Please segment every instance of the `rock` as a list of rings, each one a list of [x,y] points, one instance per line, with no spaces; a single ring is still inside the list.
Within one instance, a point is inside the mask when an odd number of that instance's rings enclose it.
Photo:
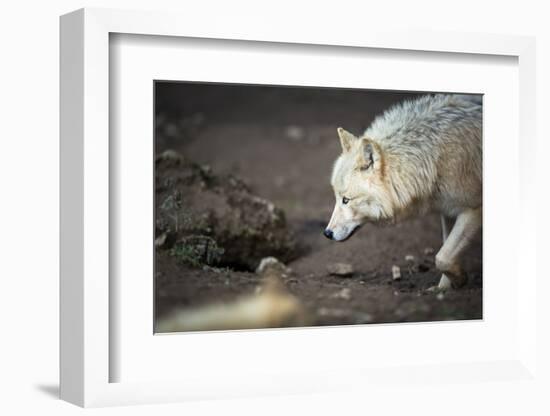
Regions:
[[[441,301],[444,300],[445,296],[444,293],[440,292],[438,294],[437,292],[436,299]]]
[[[424,250],[424,255],[429,256],[429,255],[433,255],[435,252],[435,250],[434,249],[430,247],[426,247]]]
[[[394,281],[402,280],[401,279],[402,277],[400,267],[396,265],[393,265],[392,268],[392,277]]]
[[[330,297],[335,298],[336,298],[348,300],[351,299],[351,292],[350,288],[342,288],[341,290],[335,293]]]
[[[415,257],[412,255],[406,255],[405,257],[405,261],[409,262],[410,263],[414,263],[415,261]]]
[[[183,163],[183,156],[174,150],[170,149],[168,149],[159,154],[156,158],[157,163],[162,162],[160,161],[168,162],[174,164],[179,164]]]
[[[155,182],[156,235],[167,234],[173,242],[170,254],[179,254],[183,261],[194,266],[207,265],[244,270],[255,270],[263,258],[273,256],[283,262],[287,262],[297,257],[296,243],[292,233],[287,225],[284,212],[271,202],[254,194],[240,178],[232,175],[217,175],[211,167],[194,163],[171,150],[160,153],[156,161]],[[190,243],[200,242],[200,247],[188,247]],[[167,249],[167,243],[157,249]],[[204,263],[205,258],[213,262]]]
[[[342,277],[349,277],[353,275],[354,271],[353,267],[351,264],[345,263],[334,263],[327,266],[327,269],[330,275]]]
[[[291,269],[286,266],[275,257],[265,257],[260,261],[259,265],[256,269],[256,274],[264,274],[269,271],[273,271],[279,275],[287,275],[291,273]]]
[[[162,247],[165,243],[167,238],[167,234],[165,233],[163,233],[155,239],[155,247]]]
[[[159,320],[157,327],[157,332],[173,332],[219,330],[249,329],[288,326],[304,326],[312,324],[311,317],[299,299],[284,289],[283,283],[270,280],[262,283],[262,289],[251,295],[244,295],[231,302],[216,302],[192,308],[177,309],[170,315]]]

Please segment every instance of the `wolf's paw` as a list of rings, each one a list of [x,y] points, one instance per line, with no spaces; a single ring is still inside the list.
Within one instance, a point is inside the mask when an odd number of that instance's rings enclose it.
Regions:
[[[450,289],[453,287],[452,282],[450,278],[444,274],[443,274],[440,279],[439,283],[438,283],[437,287],[439,291],[445,291]]]
[[[432,292],[442,292],[453,289],[457,289],[463,287],[467,282],[467,276],[463,274],[456,276],[443,274],[437,286],[432,286],[427,289],[427,291]]]
[[[441,291],[437,285],[433,285],[435,286],[431,286],[426,289],[425,288],[426,292],[434,293],[438,293],[441,292]]]

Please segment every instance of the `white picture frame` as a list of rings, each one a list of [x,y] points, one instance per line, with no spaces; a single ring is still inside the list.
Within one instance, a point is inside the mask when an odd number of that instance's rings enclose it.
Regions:
[[[112,265],[109,252],[110,232],[110,172],[113,168],[109,150],[109,102],[110,88],[109,65],[109,36],[114,33],[259,42],[278,42],[283,49],[285,44],[317,45],[392,50],[427,51],[445,54],[502,55],[517,58],[519,71],[519,135],[523,145],[517,147],[519,154],[519,213],[535,212],[536,199],[531,178],[534,170],[535,114],[535,43],[533,38],[503,35],[452,33],[378,31],[369,28],[302,32],[295,29],[251,22],[249,27],[226,25],[206,26],[190,15],[98,9],[83,9],[61,17],[61,337],[60,341],[61,377],[60,398],[82,406],[95,406],[182,401],[200,398],[245,397],[257,395],[311,393],[347,389],[355,386],[390,383],[396,379],[406,382],[444,382],[451,379],[475,383],[484,380],[529,380],[536,382],[536,294],[535,241],[536,219],[533,215],[518,215],[517,257],[522,271],[522,286],[517,291],[517,348],[509,357],[497,361],[421,363],[411,368],[320,368],[318,372],[298,372],[283,368],[280,373],[252,380],[221,373],[217,379],[196,370],[180,381],[112,382],[111,364],[119,358],[110,347],[110,311],[114,308],[109,277]]]

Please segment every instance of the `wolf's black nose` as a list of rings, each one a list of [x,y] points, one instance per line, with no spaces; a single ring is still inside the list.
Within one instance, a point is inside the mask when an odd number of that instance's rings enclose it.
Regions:
[[[327,238],[331,240],[333,239],[333,231],[328,229],[325,229],[323,233],[325,236]]]

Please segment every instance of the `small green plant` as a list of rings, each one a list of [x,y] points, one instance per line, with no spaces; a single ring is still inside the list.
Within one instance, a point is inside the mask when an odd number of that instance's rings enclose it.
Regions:
[[[170,251],[170,255],[174,256],[181,262],[194,267],[199,267],[203,265],[211,266],[219,263],[225,250],[218,246],[215,240],[210,237],[201,235],[191,235],[193,236],[184,237],[180,242],[176,243]]]

